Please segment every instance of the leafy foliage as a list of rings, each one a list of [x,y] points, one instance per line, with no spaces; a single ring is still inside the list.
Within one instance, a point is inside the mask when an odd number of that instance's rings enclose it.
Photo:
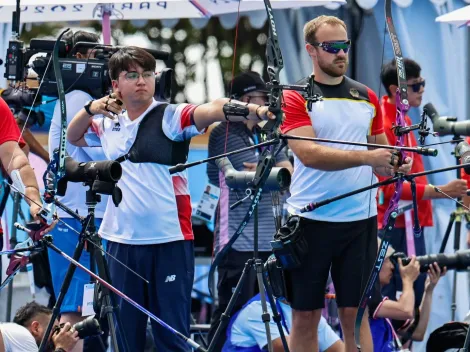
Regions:
[[[172,28],[165,27],[161,20],[149,20],[142,26],[135,26],[133,21],[112,21],[112,34],[114,42],[118,45],[122,45],[126,35],[141,33],[152,43],[152,47],[159,50],[169,51],[171,55],[165,66],[174,70],[174,82],[172,88],[172,101],[179,102],[187,101],[201,103],[208,100],[209,76],[214,63],[219,65],[223,76],[224,95],[229,96],[232,73],[236,75],[245,70],[254,70],[266,76],[265,68],[265,45],[268,31],[266,23],[261,29],[252,28],[247,17],[241,17],[238,29],[238,40],[235,53],[234,46],[236,33],[236,27],[228,30],[223,28],[218,18],[210,18],[205,27],[195,30],[188,19],[182,19]],[[30,39],[45,36],[53,38],[57,36],[59,31],[68,24],[56,23],[46,23],[32,26],[29,31],[23,31],[21,39],[28,43]],[[202,88],[202,101],[195,101],[188,93],[190,86]],[[101,23],[96,21],[80,22],[80,27],[93,28],[97,33],[101,33]],[[232,68],[234,53],[235,55],[235,64]]]

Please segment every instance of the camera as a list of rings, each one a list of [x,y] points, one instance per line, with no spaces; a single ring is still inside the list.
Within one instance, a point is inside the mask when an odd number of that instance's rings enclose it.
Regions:
[[[86,183],[98,180],[104,182],[117,183],[122,175],[122,168],[119,162],[113,161],[101,161],[79,162],[75,161],[71,156],[65,156],[65,175],[64,180],[72,182],[81,182]]]
[[[81,339],[88,337],[100,335],[103,333],[101,329],[100,325],[97,319],[93,316],[90,316],[82,321],[75,324],[70,329],[78,332],[78,337]],[[58,334],[65,324],[63,323],[55,326],[52,333],[53,335]]]
[[[435,132],[438,132],[440,136],[449,135],[460,136],[458,135],[466,136],[470,136],[470,121],[458,121],[456,117],[444,116],[440,116],[435,108],[432,103],[428,103],[422,108],[428,117],[429,116],[433,124],[433,128]]]
[[[465,271],[470,270],[470,250],[465,250],[461,251],[458,251],[454,253],[445,253],[433,254],[422,256],[415,257],[420,265],[420,272],[423,273],[428,271],[429,265],[435,262],[439,265],[440,268],[447,267],[448,270]],[[398,252],[391,254],[390,259],[396,268],[398,266],[398,258],[402,258],[402,264],[405,266],[410,263],[411,259],[404,254],[405,253]]]
[[[28,126],[36,124],[42,126],[45,121],[44,113],[40,111],[33,111],[34,107],[38,106],[42,99],[40,96],[36,96],[36,92],[32,89],[28,89],[9,87],[1,92],[1,97],[7,104],[14,116],[18,117],[18,119],[24,122],[28,121]]]
[[[111,81],[108,71],[108,64],[110,57],[122,47],[86,42],[77,42],[72,48],[63,40],[56,43],[59,47],[59,65],[65,92],[75,89],[85,91],[95,98],[100,98],[110,93],[111,87]],[[28,68],[32,68],[38,75],[37,80],[42,82],[37,93],[52,96],[57,96],[57,86],[55,74],[50,63],[56,40],[51,40],[35,38],[31,39],[29,47],[25,47],[24,42],[17,40],[10,40],[5,62],[5,79],[18,82],[25,81]],[[155,99],[163,101],[169,101],[171,94],[172,69],[165,69],[157,75],[155,85]],[[79,59],[72,56],[80,49],[93,49],[95,54],[94,58]],[[152,49],[144,49],[156,59],[166,61],[169,57],[169,53]],[[43,53],[46,55],[37,57],[28,65],[32,56],[39,53]]]
[[[120,163],[116,161],[100,161],[78,162],[68,155],[65,156],[65,173],[63,177],[57,180],[56,177],[58,171],[59,161],[59,149],[56,148],[52,156],[52,161],[43,176],[43,179],[46,190],[44,198],[46,203],[52,201],[56,184],[57,182],[57,195],[64,196],[67,188],[67,182],[83,183],[88,186],[95,193],[111,195],[113,201],[116,206],[122,201],[122,193],[117,184],[122,175],[122,168]]]
[[[225,177],[225,181],[228,187],[232,189],[245,189],[251,187],[256,173],[255,171],[236,171],[227,156],[216,160],[215,162],[218,168],[221,170]],[[269,175],[263,188],[264,190],[273,191],[282,191],[289,188],[291,180],[291,173],[285,168],[273,167]]]

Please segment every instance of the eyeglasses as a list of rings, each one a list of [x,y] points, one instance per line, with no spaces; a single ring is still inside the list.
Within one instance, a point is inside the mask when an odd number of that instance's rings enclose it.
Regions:
[[[414,93],[418,93],[420,91],[421,87],[425,87],[425,80],[423,79],[422,81],[415,83],[411,84],[407,84],[407,86],[412,88],[412,90]]]
[[[127,81],[134,82],[138,81],[140,76],[142,76],[143,79],[147,81],[154,79],[155,79],[155,73],[151,71],[146,71],[141,74],[138,72],[135,71],[125,72],[124,76]]]
[[[313,46],[318,47],[320,47],[325,51],[332,54],[337,54],[341,50],[343,50],[345,54],[349,51],[351,44],[351,40],[348,40],[344,41],[330,41],[319,43],[316,42],[312,43],[308,43]]]

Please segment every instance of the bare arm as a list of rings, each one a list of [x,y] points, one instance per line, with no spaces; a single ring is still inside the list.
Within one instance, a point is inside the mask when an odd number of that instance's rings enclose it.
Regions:
[[[25,191],[25,199],[30,206],[31,215],[35,216],[41,208],[42,203],[37,182],[35,176],[33,169],[32,169],[26,156],[23,151],[19,148],[17,143],[13,141],[8,141],[0,145],[0,156],[2,164],[7,173],[10,175],[13,170],[19,170],[21,178],[26,188]],[[8,170],[9,163],[10,165]]]
[[[333,171],[342,170],[365,165],[385,168],[388,170],[394,170],[390,163],[392,151],[385,149],[363,150],[343,150],[330,147],[310,141],[289,140],[288,145],[304,165],[312,168],[327,171]],[[291,135],[314,138],[316,137],[312,126],[302,126],[288,131],[286,135]]]
[[[381,133],[381,134],[371,136],[367,136],[367,142],[369,143],[385,145],[389,145],[389,143],[387,137],[385,133]],[[370,150],[373,149],[369,147],[368,149]]]
[[[0,352],[5,352],[5,350],[3,338],[1,331],[0,329]]]
[[[442,275],[440,268],[437,263],[433,263],[428,272],[428,276],[426,280],[424,294],[420,306],[420,318],[415,330],[412,335],[412,340],[419,341],[423,341],[428,324],[430,316],[432,301],[432,296],[434,289],[438,282],[441,276],[446,274],[446,269],[442,270]]]
[[[414,315],[415,298],[413,284],[419,275],[420,264],[413,255],[409,264],[405,266],[402,265],[401,258],[398,259],[399,263],[399,269],[403,287],[402,294],[398,300],[399,301],[388,300],[384,301],[376,314],[379,317],[401,320],[413,319]]]
[[[378,317],[400,320],[412,319],[414,315],[414,309],[415,297],[413,287],[413,283],[408,280],[403,282],[403,290],[401,295],[398,301],[388,300],[384,301],[380,307],[376,315]]]
[[[284,352],[285,350],[283,346],[281,338],[279,337],[272,341],[273,351],[274,352]],[[289,343],[289,336],[285,336],[287,343]]]
[[[215,122],[221,122],[226,120],[223,110],[224,105],[230,101],[228,98],[221,98],[209,103],[203,104],[197,107],[194,112],[194,120],[196,127],[200,132]],[[235,104],[239,104],[243,106],[247,106],[249,110],[249,115],[245,119],[251,120],[258,121],[267,119],[268,107],[262,106],[255,104],[247,104],[239,101],[231,100],[231,102]],[[245,118],[241,116],[239,117],[230,117],[230,121],[243,121]],[[256,112],[258,109],[258,117]]]
[[[49,163],[49,155],[48,153],[34,136],[31,132],[29,128],[24,128],[22,136],[25,141],[29,147],[29,150],[33,153],[38,156],[47,163]],[[20,129],[23,129],[22,123],[17,120],[18,126],[19,124]]]
[[[341,352],[345,351],[345,349],[344,342],[341,340],[339,340],[335,342],[335,343],[325,350],[325,352]]]
[[[87,113],[85,109],[79,110],[70,123],[67,129],[67,140],[73,145],[80,147],[86,147],[88,146],[84,138],[84,136],[87,131],[93,120],[93,116],[91,116]]]

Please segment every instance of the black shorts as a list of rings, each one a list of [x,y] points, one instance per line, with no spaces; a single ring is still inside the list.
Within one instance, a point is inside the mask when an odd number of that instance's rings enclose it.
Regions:
[[[308,311],[324,308],[326,285],[330,269],[336,293],[336,299],[338,307],[358,307],[361,296],[368,279],[376,257],[378,248],[377,239],[377,216],[368,219],[352,222],[330,222],[318,221],[302,218],[301,222],[308,245],[308,253],[303,260],[302,266],[297,269],[286,271],[289,290],[289,298],[292,308],[297,310]]]

